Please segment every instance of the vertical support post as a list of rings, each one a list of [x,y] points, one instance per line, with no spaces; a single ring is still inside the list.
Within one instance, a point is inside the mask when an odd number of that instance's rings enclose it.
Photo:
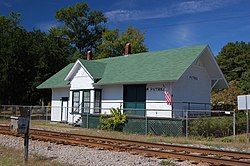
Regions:
[[[6,119],[5,114],[6,109],[4,104],[3,113],[4,119],[5,117]]]
[[[17,114],[17,106],[15,106],[15,116],[19,116]]]
[[[188,102],[188,110],[190,110],[190,102]]]
[[[234,109],[233,114],[233,135],[235,140],[236,132],[236,121],[235,117],[236,119],[235,111]]]
[[[185,135],[187,139],[188,137],[188,110],[186,110],[186,118],[185,116],[186,120],[186,126],[185,124],[186,130],[185,128],[186,132]]]
[[[89,128],[89,116],[87,112],[87,128]]]
[[[247,124],[246,128],[247,126],[246,130],[247,144],[249,141],[249,135],[248,137],[249,133],[249,120],[248,107],[247,100],[247,96],[245,96],[246,104],[246,116],[247,122],[246,126]]]
[[[25,117],[29,119],[27,126],[27,130],[25,134],[24,135],[24,158],[25,162],[28,162],[28,156],[29,142],[29,132],[30,122],[31,114],[31,110],[28,110],[28,115],[29,116]]]
[[[32,107],[31,105],[28,109],[28,113],[29,121],[29,127],[31,126],[31,122],[32,118],[31,120],[32,116],[31,117],[32,113]]]
[[[48,120],[48,118],[47,107],[44,108],[44,105],[43,107],[42,105],[43,109],[45,109],[45,114],[46,124]]]
[[[145,117],[145,135],[149,134],[148,133],[148,119],[146,115]]]
[[[26,163],[28,160],[28,150],[29,146],[28,148],[29,144],[29,133],[28,130],[26,134],[25,132],[24,139],[24,157]]]

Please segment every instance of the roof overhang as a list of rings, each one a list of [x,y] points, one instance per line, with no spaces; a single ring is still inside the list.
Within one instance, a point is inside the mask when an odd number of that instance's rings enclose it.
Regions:
[[[108,83],[103,83],[105,84],[101,83],[94,83],[94,85],[100,85],[102,86],[105,85],[103,86],[108,85],[127,85],[132,84],[130,85],[135,84],[148,84],[163,83],[170,83],[178,81],[176,80],[162,80],[158,81],[143,81],[129,82],[122,82]]]
[[[229,87],[229,86],[218,64],[215,58],[213,53],[212,53],[211,49],[208,44],[206,47],[193,63],[195,63],[199,60],[201,60],[203,62],[206,69],[210,77],[211,82],[211,89],[224,89]]]
[[[214,65],[213,64],[215,70],[217,73],[217,75],[215,77],[211,76],[211,80],[215,80],[216,82],[213,86],[212,88],[219,89],[224,89],[229,87],[228,83],[224,76],[224,75],[221,70],[215,58],[213,53],[212,52],[210,47],[208,45],[206,48],[208,51],[210,55],[211,56],[209,56],[211,60]]]
[[[216,89],[223,89],[228,88],[229,85],[228,84],[218,64],[217,63],[215,58],[208,44],[201,53],[197,57],[193,62],[182,75],[179,79],[184,76],[184,73],[185,73],[199,60],[200,60],[204,63],[204,67],[205,67],[209,75],[210,79],[212,83],[211,84],[211,89],[215,88]]]

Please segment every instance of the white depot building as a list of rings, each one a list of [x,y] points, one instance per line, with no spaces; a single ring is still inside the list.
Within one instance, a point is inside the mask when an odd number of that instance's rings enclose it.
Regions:
[[[91,52],[88,53],[87,60],[79,59],[74,63],[69,64],[57,73],[37,87],[39,89],[52,89],[51,109],[51,121],[62,121],[74,124],[78,117],[75,117],[85,113],[96,114],[109,114],[110,108],[121,108],[123,112],[132,115],[138,115],[158,117],[166,117],[170,118],[174,117],[178,114],[178,110],[187,109],[210,109],[208,103],[210,103],[210,93],[213,88],[220,89],[227,88],[227,83],[208,45],[201,45],[154,52],[148,52],[136,54],[130,54],[130,46],[128,43],[125,48],[125,55],[109,58],[93,60]]]

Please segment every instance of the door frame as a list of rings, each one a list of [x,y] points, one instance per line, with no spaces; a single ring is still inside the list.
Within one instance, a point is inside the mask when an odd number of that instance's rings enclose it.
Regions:
[[[127,101],[125,101],[126,97],[125,98],[126,95],[125,88],[129,86],[140,87],[145,87],[145,101],[142,102],[146,103],[144,105],[145,112],[144,110],[144,117],[146,114],[146,106],[147,94],[146,87],[147,89],[147,84],[126,84],[124,85],[123,86],[123,103],[126,103],[122,105],[124,105],[125,107]],[[140,101],[132,101],[136,103]],[[137,95],[137,89],[136,91],[136,97]]]
[[[68,107],[69,101],[69,97],[62,97],[61,100],[61,122],[63,122],[63,102],[67,101],[65,102],[67,102],[66,115],[66,120],[65,120],[67,123],[68,119]]]

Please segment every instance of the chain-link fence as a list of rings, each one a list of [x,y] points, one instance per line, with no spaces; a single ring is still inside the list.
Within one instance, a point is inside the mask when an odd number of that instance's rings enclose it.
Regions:
[[[124,132],[142,134],[170,136],[179,136],[218,137],[223,137],[247,133],[246,132],[246,112],[235,111],[210,110],[206,109],[202,110],[194,109],[190,110],[187,105],[187,109],[164,110],[156,109],[123,109],[121,106],[121,111],[127,114],[127,122],[123,128]],[[0,123],[9,124],[11,116],[20,116],[21,110],[26,110],[31,112],[31,122],[47,122],[46,125],[50,125],[50,122],[66,123],[70,125],[80,126],[84,128],[89,128],[102,129],[101,116],[108,118],[113,116],[108,112],[111,108],[92,108],[94,109],[81,107],[82,108],[60,107],[30,106],[20,106],[16,105],[12,106],[8,105],[2,105],[0,108]],[[106,114],[99,114],[97,110],[106,111]],[[137,113],[139,111],[145,114]]]
[[[24,111],[29,111],[31,115],[31,117],[30,117],[32,121],[39,121],[50,122],[51,120],[51,107],[47,106],[29,106],[11,105],[1,105],[0,108],[0,123],[6,123],[10,122],[10,117],[13,116],[21,116],[21,112]]]

